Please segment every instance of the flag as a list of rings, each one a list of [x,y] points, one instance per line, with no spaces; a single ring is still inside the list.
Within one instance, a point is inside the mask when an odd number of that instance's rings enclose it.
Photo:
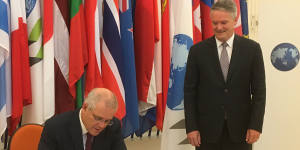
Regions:
[[[249,34],[248,23],[248,13],[247,4],[247,0],[240,0],[240,12],[241,16],[242,30],[243,36],[249,38]]]
[[[241,36],[243,35],[242,30],[241,18],[240,7],[240,0],[234,0],[235,4],[236,2],[237,12],[237,24],[235,26],[235,33]]]
[[[43,55],[44,53],[43,62],[43,74],[44,72],[43,81],[43,101],[44,99],[43,108],[44,108],[43,115],[44,121],[48,119],[54,115],[55,111],[55,95],[54,90],[55,92],[55,88],[54,82],[55,84],[54,73],[54,50],[53,29],[53,0],[44,0],[42,4],[43,12]]]
[[[161,93],[162,89],[161,64],[161,51],[160,34],[159,19],[158,0],[151,0],[147,1],[141,0],[136,0],[134,22],[135,20],[134,26],[135,56],[137,80],[138,96],[139,104],[140,124],[140,128],[138,132],[136,132],[137,136],[140,136],[154,125],[156,121],[156,117],[147,117],[150,116],[156,116],[156,111],[151,111],[150,109],[156,106],[157,98],[163,98]]]
[[[192,1],[170,1],[170,25],[170,31],[172,34],[172,50],[170,70],[170,76],[166,110],[164,122],[164,126],[162,134],[162,140],[161,149],[166,150],[186,150],[193,149],[195,148],[188,143],[185,129],[184,112],[183,98],[184,98],[183,90],[184,86],[184,79],[186,68],[186,62],[190,47],[193,45],[193,40],[192,9]]]
[[[201,24],[201,17],[200,4],[200,0],[193,0],[192,6],[193,12],[193,39],[194,43],[198,43],[198,42],[202,41]]]
[[[158,106],[157,108],[157,103],[159,103],[163,104],[162,99],[163,101],[162,80],[163,71],[162,64],[162,25],[161,4],[161,0],[156,0],[154,6],[155,6],[154,10],[156,15],[154,19],[155,19],[156,25],[155,30],[157,27],[158,31],[154,32],[157,34],[156,37],[155,45],[154,50],[154,62],[155,76],[156,94],[156,99],[157,97],[156,104],[156,110],[161,108],[163,106]],[[155,116],[157,116],[156,111],[155,114]],[[156,120],[157,118],[155,118],[155,121],[157,122]],[[158,118],[160,119],[162,120],[162,118]]]
[[[22,124],[30,123],[34,123],[41,124],[45,121],[43,110],[44,112],[44,95],[43,97],[44,92],[43,79],[44,79],[43,74],[44,76],[43,69],[43,59],[44,53],[43,55],[42,38],[42,20],[40,12],[40,1],[33,1],[25,0],[26,8],[26,16],[27,22],[28,38],[29,54],[30,70],[31,74],[32,96],[32,104],[24,107],[24,110],[22,118]]]
[[[84,92],[83,88],[84,90],[84,80],[83,82],[84,74],[76,83],[76,107],[74,108],[78,109],[76,108],[81,108],[81,107],[83,103],[84,98],[83,96]]]
[[[170,25],[169,18],[169,0],[162,0],[161,3],[161,12],[162,16],[161,21],[161,34],[162,62],[162,99],[157,99],[156,114],[156,125],[159,130],[162,130],[166,104],[167,98],[168,86],[169,80],[170,60],[170,34],[169,23]]]
[[[9,30],[8,13],[9,9],[7,0],[0,0],[0,82],[1,80],[0,85],[0,135],[2,135],[6,129],[7,125],[6,119],[7,115],[6,107],[7,107],[6,103],[7,97],[6,88],[6,61],[9,55],[9,51],[10,47],[9,42],[10,44],[9,37]]]
[[[135,59],[134,50],[133,33],[132,10],[131,0],[119,0],[120,18],[121,41],[122,47],[122,55],[126,63],[124,63],[124,70],[123,76],[121,76],[123,83],[125,92],[126,112],[126,116],[123,118],[122,123],[122,131],[123,137],[127,137],[135,132],[139,129],[139,117],[138,108],[137,87],[136,78]]]
[[[71,95],[75,98],[76,96],[77,102],[77,107],[81,107],[82,101],[82,86],[80,78],[81,78],[84,72],[84,68],[88,61],[87,45],[85,27],[84,12],[82,2],[82,0],[73,0],[71,1],[70,2],[70,27],[69,56],[69,86]]]
[[[11,31],[10,22],[11,18],[10,11],[10,2],[6,0],[3,1],[5,1],[7,5],[8,25],[9,40],[8,57],[6,58],[5,65],[5,72],[6,94],[6,118],[9,118],[11,116],[12,112],[12,90],[11,83],[12,85],[11,66]],[[9,125],[10,124],[7,124],[7,128]],[[4,22],[3,20],[3,22],[1,21],[3,24]],[[4,39],[3,42],[5,41]]]
[[[104,87],[112,91],[116,95],[118,102],[118,109],[115,115],[118,119],[122,120],[126,113],[125,102],[125,95],[124,86],[121,77],[124,76],[120,73],[124,73],[123,68],[124,70],[123,64],[128,63],[123,60],[121,42],[120,32],[119,11],[119,7],[117,1],[111,0],[104,0],[103,3],[103,40],[101,56],[102,74],[103,81]]]
[[[206,39],[212,36],[213,36],[213,32],[212,25],[210,17],[210,9],[213,4],[214,4],[214,0],[201,0],[200,3],[201,20],[202,36],[203,39]]]
[[[1,82],[0,85],[0,135],[2,135],[6,129],[7,125],[6,118],[7,117],[6,114],[6,82]],[[5,63],[4,60],[1,64],[0,62],[0,79],[1,81],[5,81],[6,77],[5,76]],[[2,51],[0,55],[1,58],[0,59],[4,59],[3,53],[4,47],[3,49],[1,46],[0,51]],[[2,41],[2,38],[0,34],[0,38]],[[0,33],[1,32],[2,32],[2,29],[0,29]],[[1,4],[0,3],[0,8],[1,8]],[[1,21],[1,17],[0,19]]]
[[[33,103],[32,102],[31,88],[30,77],[29,55],[28,44],[27,31],[26,18],[25,1],[10,1],[11,11],[11,48],[12,54],[11,58],[12,68],[11,72],[12,76],[12,108],[11,121],[9,131],[10,136],[16,128],[21,118],[23,111],[23,106]]]
[[[142,0],[136,0],[134,21],[134,39],[136,71],[136,76],[138,93],[139,107],[139,112],[144,116],[148,109],[156,105],[156,89],[155,80],[154,59],[154,53],[155,41],[158,40],[158,33],[156,33],[157,29],[156,25],[155,10],[155,0],[150,0],[146,1]]]
[[[103,87],[103,84],[100,72],[101,71],[100,48],[100,35],[99,16],[98,1],[96,0],[87,0],[89,1],[85,1],[85,6],[84,11],[85,9],[85,14],[87,30],[87,38],[88,58],[88,63],[86,68],[85,91],[85,95],[86,95],[94,88],[99,87]],[[102,12],[102,7],[101,10]]]
[[[53,3],[53,29],[54,51],[54,55],[55,59],[54,63],[55,75],[55,114],[75,109],[75,98],[73,98],[69,91],[68,80],[69,82],[69,39],[70,15],[70,11],[69,7],[68,0],[55,0]]]

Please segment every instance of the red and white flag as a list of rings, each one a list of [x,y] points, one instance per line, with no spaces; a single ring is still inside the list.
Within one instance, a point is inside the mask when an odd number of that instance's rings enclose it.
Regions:
[[[198,43],[198,42],[202,41],[201,23],[201,17],[200,4],[200,0],[193,0],[192,8],[193,12],[193,39],[194,43]]]
[[[149,108],[156,106],[157,99],[156,90],[155,67],[154,63],[155,49],[155,44],[159,39],[159,33],[157,7],[157,0],[136,0],[136,4],[134,20],[134,37],[135,59],[137,79],[137,83],[139,106],[139,111],[142,115],[146,113]]]
[[[75,109],[75,100],[70,93],[68,84],[69,78],[69,26],[70,22],[69,9],[69,0],[55,0],[53,3],[53,31],[54,51],[54,55],[55,59],[54,63],[55,85],[55,112],[56,114]]]
[[[55,111],[55,89],[54,68],[54,49],[53,28],[53,0],[44,0],[43,3],[43,47],[44,59],[43,68],[44,72],[43,87],[44,92],[43,94],[44,106],[43,104],[44,111],[43,118],[44,116],[44,121],[54,115]]]
[[[242,30],[241,18],[240,7],[240,0],[234,0],[235,4],[236,2],[237,12],[237,24],[235,26],[235,33],[241,36],[243,35]]]

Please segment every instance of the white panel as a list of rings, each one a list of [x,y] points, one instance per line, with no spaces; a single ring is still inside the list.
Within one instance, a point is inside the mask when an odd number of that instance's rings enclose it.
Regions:
[[[293,70],[285,72],[279,71],[273,67],[270,58],[271,53],[273,48],[279,44],[285,42],[291,43],[299,49],[300,47],[300,33],[299,29],[300,25],[300,14],[299,12],[300,0],[259,0],[259,13],[258,40],[262,47],[265,62],[267,85],[267,103],[264,127],[263,129],[263,133],[259,142],[254,145],[254,150],[300,150],[300,144],[299,140],[300,130],[300,75],[300,65],[298,64]]]

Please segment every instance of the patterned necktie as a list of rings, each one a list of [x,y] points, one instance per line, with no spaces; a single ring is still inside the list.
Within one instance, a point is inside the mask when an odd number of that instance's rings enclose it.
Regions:
[[[222,49],[220,59],[220,63],[224,78],[225,82],[227,80],[227,76],[229,67],[229,61],[228,54],[226,48],[228,45],[225,41],[223,44],[222,42]]]
[[[93,139],[94,137],[88,133],[87,132],[87,137],[85,146],[85,150],[92,150],[92,145]]]

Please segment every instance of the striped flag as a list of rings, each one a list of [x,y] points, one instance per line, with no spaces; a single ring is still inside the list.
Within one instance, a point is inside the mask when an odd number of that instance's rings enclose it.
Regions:
[[[24,110],[22,118],[22,124],[30,123],[34,123],[41,124],[46,120],[44,117],[44,88],[43,84],[44,80],[43,57],[44,57],[43,53],[42,38],[42,23],[40,7],[40,1],[32,1],[26,0],[26,10],[27,24],[28,36],[29,56],[31,76],[32,94],[32,104],[24,107]],[[50,107],[52,106],[47,106]]]
[[[103,41],[101,57],[102,73],[103,82],[105,87],[112,91],[116,95],[118,102],[119,106],[115,116],[119,119],[122,120],[126,113],[125,102],[125,92],[123,83],[121,77],[121,73],[124,73],[123,68],[124,70],[123,64],[128,63],[123,60],[121,42],[120,32],[119,11],[119,7],[117,1],[113,0],[104,0],[103,3]]]
[[[126,137],[132,134],[139,129],[139,120],[138,109],[137,86],[136,80],[135,57],[134,52],[133,33],[132,10],[131,0],[121,0],[119,1],[120,17],[120,27],[121,33],[122,51],[122,55],[126,63],[124,63],[124,73],[120,73],[124,76],[121,76],[123,83],[125,92],[126,112],[126,116],[123,118],[122,123],[122,131],[123,137]]]
[[[193,0],[192,6],[193,12],[193,39],[194,43],[198,43],[198,42],[202,41],[201,24],[201,17],[200,4],[200,0]]]
[[[171,37],[173,42],[172,45],[172,53],[170,71],[170,79],[168,92],[167,105],[164,122],[164,126],[162,134],[162,139],[161,150],[183,150],[196,149],[187,142],[186,136],[184,116],[183,94],[184,78],[185,74],[187,57],[189,52],[189,48],[193,45],[193,40],[192,9],[192,1],[170,1],[170,23],[173,23],[170,26],[170,30],[173,36]]]
[[[241,36],[243,35],[242,30],[241,18],[240,7],[240,0],[234,0],[235,4],[236,2],[237,12],[237,24],[235,26],[235,33]]]
[[[12,68],[12,108],[11,121],[9,131],[10,136],[16,128],[19,122],[22,115],[23,110],[23,106],[33,103],[32,102],[31,88],[30,77],[29,55],[28,44],[27,31],[26,18],[25,1],[10,1],[11,11],[11,34]]]
[[[162,130],[166,104],[167,98],[168,86],[169,80],[170,60],[170,31],[169,25],[170,27],[169,16],[169,0],[162,0],[161,3],[161,15],[162,13],[161,20],[161,37],[162,65],[162,99],[157,98],[156,115],[156,125],[159,130]]]
[[[249,38],[249,34],[248,21],[248,13],[247,4],[247,0],[240,0],[240,8],[241,16],[242,28],[243,36]]]
[[[6,117],[7,117],[7,113],[6,109],[7,105],[6,106],[7,94],[6,92],[7,88],[5,80],[6,82],[6,61],[9,55],[9,51],[10,47],[9,42],[10,44],[9,37],[9,30],[8,13],[9,9],[7,0],[0,0],[0,82],[1,80],[0,85],[0,134],[1,136],[4,132],[7,126]]]
[[[71,110],[75,110],[75,100],[70,93],[68,84],[69,78],[69,32],[70,20],[69,11],[70,13],[69,4],[69,0],[55,0],[53,3],[53,26],[54,54],[55,60],[54,64],[55,74],[55,113],[60,113]]]
[[[202,36],[203,40],[208,38],[212,36],[213,36],[213,32],[210,16],[210,9],[213,4],[214,4],[214,0],[201,0],[200,3],[201,20]]]

